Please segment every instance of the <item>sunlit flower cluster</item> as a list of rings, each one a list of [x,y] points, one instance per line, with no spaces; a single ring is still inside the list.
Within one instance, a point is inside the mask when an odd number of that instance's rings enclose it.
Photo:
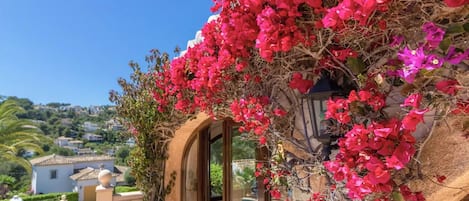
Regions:
[[[348,196],[353,199],[363,199],[368,195],[374,193],[383,193],[382,199],[387,199],[396,184],[392,179],[393,173],[404,168],[410,161],[415,152],[414,145],[416,141],[412,134],[416,130],[416,126],[423,121],[423,115],[427,110],[419,109],[421,98],[419,94],[415,94],[407,98],[402,107],[410,106],[414,109],[401,120],[394,118],[382,121],[371,117],[365,121],[357,119],[352,116],[350,111],[351,107],[359,107],[363,110],[367,110],[377,112],[384,106],[384,100],[378,96],[368,91],[352,91],[347,99],[329,100],[327,117],[334,119],[341,124],[349,125],[351,128],[338,143],[340,148],[335,160],[324,163],[327,170],[333,173],[334,180],[339,182],[344,181],[345,185],[348,190]]]

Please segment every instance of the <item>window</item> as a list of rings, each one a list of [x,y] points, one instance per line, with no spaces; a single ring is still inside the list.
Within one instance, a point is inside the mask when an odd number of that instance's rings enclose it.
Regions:
[[[50,173],[50,179],[57,179],[57,170],[51,170]]]
[[[249,138],[247,134],[240,133],[237,126],[230,121],[217,121],[201,131],[192,141],[185,150],[185,159],[183,167],[183,199],[187,201],[197,200],[200,201],[226,201],[230,200],[237,201],[245,200],[262,201],[266,201],[268,196],[262,183],[263,179],[254,177],[256,162],[267,157],[260,153],[267,153],[267,151],[257,148],[257,140]]]

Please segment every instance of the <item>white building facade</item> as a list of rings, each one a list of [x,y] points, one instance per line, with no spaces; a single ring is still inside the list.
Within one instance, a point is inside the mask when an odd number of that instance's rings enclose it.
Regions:
[[[58,193],[63,192],[79,192],[79,201],[86,201],[85,199],[84,190],[96,187],[98,183],[97,174],[101,168],[113,171],[114,169],[114,158],[107,156],[90,156],[68,157],[56,155],[51,155],[33,159],[30,161],[32,165],[32,190],[34,194]],[[115,179],[113,181],[115,185]]]

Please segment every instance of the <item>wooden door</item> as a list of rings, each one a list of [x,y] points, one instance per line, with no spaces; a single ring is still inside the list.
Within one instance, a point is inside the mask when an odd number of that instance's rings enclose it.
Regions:
[[[98,186],[85,186],[84,189],[84,201],[96,201],[96,187]]]

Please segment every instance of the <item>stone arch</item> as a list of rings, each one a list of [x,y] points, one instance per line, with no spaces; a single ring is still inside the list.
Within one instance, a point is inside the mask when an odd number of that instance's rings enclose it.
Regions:
[[[169,145],[168,150],[169,156],[165,164],[165,180],[166,184],[171,178],[171,173],[175,172],[176,174],[175,185],[172,189],[169,195],[167,195],[166,200],[173,201],[178,201],[182,200],[182,196],[181,198],[183,187],[182,179],[183,171],[183,163],[186,151],[193,140],[194,136],[202,129],[210,125],[212,119],[208,115],[203,113],[199,113],[196,118],[188,121],[183,124],[180,128],[175,131],[175,134]]]

